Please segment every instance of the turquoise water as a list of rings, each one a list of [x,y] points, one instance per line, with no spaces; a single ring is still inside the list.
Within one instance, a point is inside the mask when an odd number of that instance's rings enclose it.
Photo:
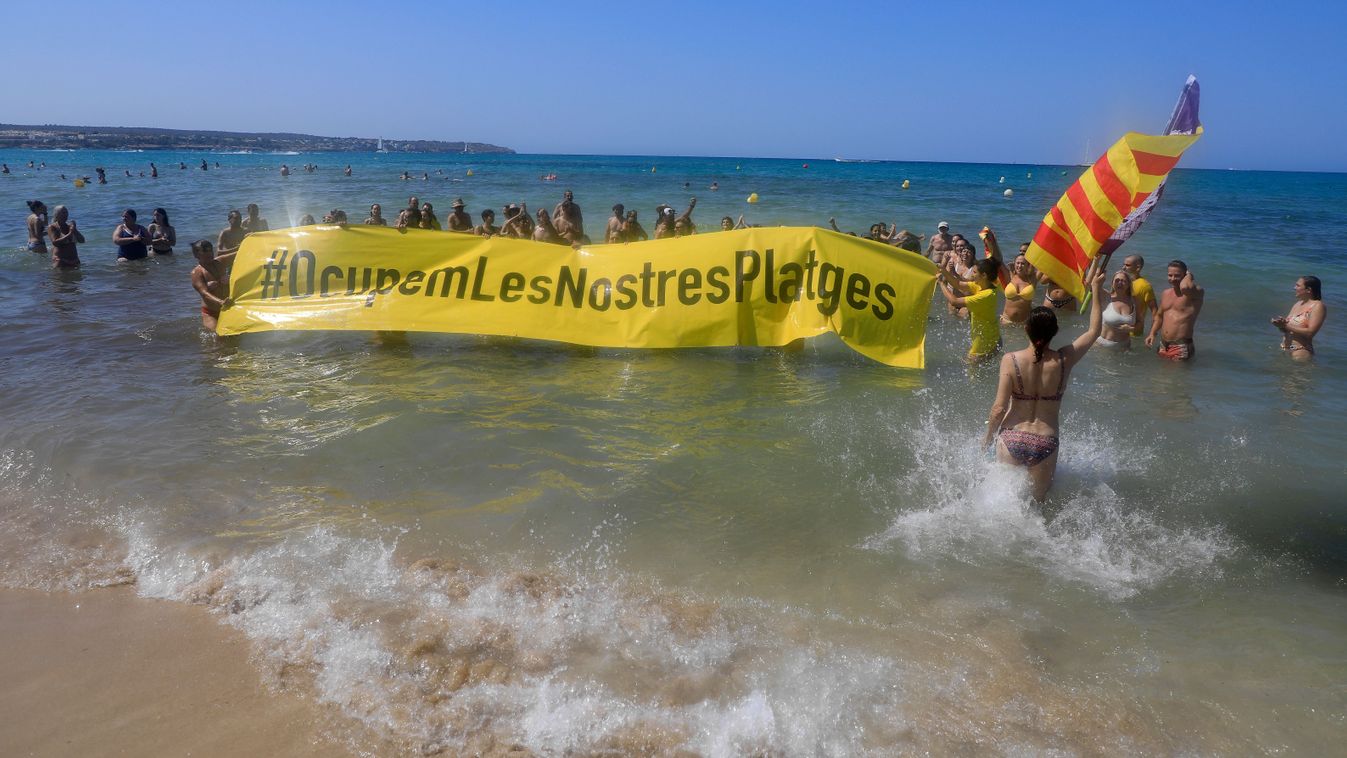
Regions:
[[[995,384],[994,370],[964,368],[967,328],[932,307],[926,371],[888,369],[822,337],[798,354],[756,349],[629,351],[422,333],[397,342],[362,334],[268,333],[222,342],[201,334],[188,257],[117,267],[110,235],[124,208],[168,207],[181,241],[217,235],[228,209],[256,201],[273,227],[341,206],[356,220],[376,201],[390,218],[412,193],[444,212],[461,195],[472,212],[518,201],[549,208],[572,188],[595,236],[614,201],[638,209],[650,229],[655,205],[699,198],[695,220],[707,231],[725,214],[764,224],[827,224],[861,232],[880,220],[928,234],[941,219],[969,235],[989,223],[1008,247],[1026,238],[1079,169],[1061,167],[646,157],[336,155],[208,155],[222,167],[200,172],[201,154],[1,151],[0,202],[13,220],[0,228],[0,484],[0,582],[12,586],[82,589],[133,581],[144,595],[205,604],[251,637],[272,680],[335,704],[358,728],[410,749],[479,752],[516,743],[542,754],[602,751],[814,755],[975,752],[1322,753],[1335,748],[1345,723],[1347,512],[1341,502],[1344,394],[1342,260],[1329,245],[1346,232],[1347,175],[1177,171],[1159,211],[1124,251],[1144,254],[1153,283],[1169,258],[1185,258],[1208,291],[1194,365],[1170,366],[1145,353],[1092,353],[1075,373],[1064,407],[1063,453],[1053,503],[1042,512],[1029,504],[1021,472],[988,462],[976,446]],[[88,238],[79,273],[56,273],[22,249],[27,198],[67,204]],[[1313,366],[1291,365],[1267,319],[1288,310],[1295,277],[1319,274],[1330,313]],[[110,184],[77,189],[63,180],[102,165]],[[317,173],[278,177],[279,163],[319,163]],[[152,160],[161,179],[125,178]]]

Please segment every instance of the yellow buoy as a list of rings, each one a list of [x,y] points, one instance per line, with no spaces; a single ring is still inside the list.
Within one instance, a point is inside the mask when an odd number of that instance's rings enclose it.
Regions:
[[[76,179],[73,183],[76,188],[80,188],[84,187],[86,183],[83,179]]]
[[[910,181],[905,179],[901,184],[901,188],[905,190],[910,188]]]
[[[755,192],[749,195],[746,199],[746,203],[755,204],[759,201],[759,195]]]
[[[465,175],[470,177],[474,175],[474,174],[473,170],[469,169],[468,169]]]

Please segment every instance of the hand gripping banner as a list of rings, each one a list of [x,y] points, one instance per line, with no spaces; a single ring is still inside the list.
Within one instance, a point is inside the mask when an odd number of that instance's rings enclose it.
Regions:
[[[270,330],[371,330],[447,332],[542,339],[600,347],[654,348],[726,346],[781,346],[800,338],[833,332],[854,350],[888,365],[923,368],[925,325],[935,279],[935,266],[924,257],[886,245],[817,228],[756,228],[626,244],[594,245],[577,249],[532,241],[384,227],[318,225],[248,235],[235,259],[232,275],[232,306],[221,312],[220,335]]]

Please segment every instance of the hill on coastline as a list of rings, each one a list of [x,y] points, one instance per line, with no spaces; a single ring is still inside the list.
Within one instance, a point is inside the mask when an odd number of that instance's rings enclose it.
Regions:
[[[331,137],[291,133],[248,133],[202,130],[187,130],[145,127],[127,127],[0,124],[0,148],[49,149],[225,150],[322,152],[374,152],[380,143],[377,138]],[[486,143],[395,139],[382,141],[384,148],[391,152],[413,153],[515,153],[512,149]]]

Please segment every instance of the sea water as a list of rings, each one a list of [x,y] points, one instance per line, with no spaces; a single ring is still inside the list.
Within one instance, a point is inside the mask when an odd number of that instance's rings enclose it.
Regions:
[[[1244,754],[1337,752],[1347,723],[1347,498],[1343,498],[1347,375],[1342,258],[1331,246],[1346,234],[1347,175],[1177,170],[1156,215],[1123,252],[1145,255],[1147,277],[1161,290],[1167,260],[1184,258],[1207,291],[1193,364],[1171,366],[1145,351],[1093,351],[1075,371],[1064,403],[1061,460],[1051,503],[1033,505],[1022,472],[991,462],[979,445],[995,383],[995,366],[964,367],[968,327],[932,305],[925,371],[899,370],[871,362],[824,336],[797,353],[768,349],[615,350],[462,335],[274,332],[221,341],[202,333],[187,243],[219,234],[227,211],[256,201],[274,229],[340,207],[356,222],[378,201],[390,220],[413,194],[445,216],[458,196],[472,213],[518,201],[550,209],[571,188],[595,237],[619,201],[653,227],[655,205],[699,199],[694,218],[703,232],[742,212],[750,224],[838,225],[862,233],[877,220],[929,234],[941,219],[970,237],[986,223],[1012,251],[1081,169],[1055,166],[875,163],[725,158],[51,152],[7,150],[0,195],[0,453],[0,585],[58,590],[133,583],[142,595],[204,605],[249,636],[269,680],[328,702],[348,719],[354,745],[367,738],[422,752],[648,753],[850,755],[927,752]],[[23,248],[24,199],[68,205],[87,238],[78,272],[57,271]],[[1296,276],[1321,276],[1330,314],[1313,365],[1292,364],[1267,320],[1288,310]],[[127,206],[147,224],[153,207],[166,207],[178,231],[178,256],[117,266],[110,234]],[[71,186],[103,165],[108,185]],[[1079,316],[1067,319],[1060,341],[1084,329]]]

